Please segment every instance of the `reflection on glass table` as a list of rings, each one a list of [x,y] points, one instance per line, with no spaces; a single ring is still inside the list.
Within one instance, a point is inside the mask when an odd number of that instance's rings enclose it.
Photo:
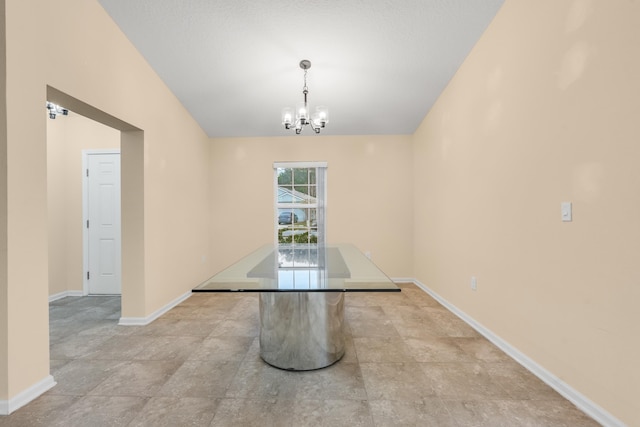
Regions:
[[[337,362],[344,355],[345,343],[343,328],[344,318],[344,292],[400,292],[399,288],[353,245],[338,245],[330,246],[302,245],[298,246],[265,246],[248,255],[233,265],[212,277],[194,289],[193,292],[219,292],[248,291],[259,292],[260,316],[260,355],[264,361],[278,368],[290,370],[307,370],[323,368]]]
[[[401,291],[392,281],[353,245],[342,244],[322,246],[312,245],[288,246],[278,246],[266,245],[246,256],[231,266],[210,278],[195,288],[193,292],[257,291],[262,292],[332,292],[336,291],[349,292],[367,291],[384,292],[396,292]]]

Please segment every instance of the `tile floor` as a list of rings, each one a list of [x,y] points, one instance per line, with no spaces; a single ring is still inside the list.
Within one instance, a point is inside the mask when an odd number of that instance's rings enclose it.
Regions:
[[[593,426],[597,424],[415,286],[403,285],[402,293],[347,294],[345,307],[347,348],[344,358],[329,368],[308,372],[287,372],[268,366],[259,358],[258,335],[258,302],[256,294],[195,294],[147,327],[117,326],[121,300],[116,297],[69,297],[50,303],[51,343],[51,371],[58,385],[12,415],[0,417],[0,426],[348,426]]]

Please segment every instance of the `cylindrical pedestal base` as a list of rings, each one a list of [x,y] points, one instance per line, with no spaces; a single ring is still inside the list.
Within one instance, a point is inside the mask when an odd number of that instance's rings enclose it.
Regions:
[[[289,370],[311,370],[326,367],[338,361],[344,354],[345,343],[343,330],[344,308],[344,292],[262,292],[260,296],[260,355],[264,361],[278,368]]]

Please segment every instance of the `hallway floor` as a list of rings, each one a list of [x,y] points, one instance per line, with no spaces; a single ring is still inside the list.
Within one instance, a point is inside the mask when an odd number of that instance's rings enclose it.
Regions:
[[[53,389],[9,416],[0,417],[0,427],[9,426],[311,426],[595,426],[599,425],[415,286],[402,284],[402,293],[347,293],[345,309],[347,344],[345,358],[329,368],[307,372],[287,372],[269,366],[259,358],[258,294],[245,293],[195,294],[148,326],[118,326],[120,297],[69,297],[50,303],[50,344],[51,372],[58,384]]]

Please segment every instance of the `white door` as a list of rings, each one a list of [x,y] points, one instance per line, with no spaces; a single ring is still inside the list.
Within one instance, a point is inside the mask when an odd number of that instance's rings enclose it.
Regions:
[[[87,221],[86,225],[88,233],[88,262],[87,281],[89,294],[121,294],[121,241],[120,210],[120,154],[89,153],[87,161],[87,184],[88,192]]]

